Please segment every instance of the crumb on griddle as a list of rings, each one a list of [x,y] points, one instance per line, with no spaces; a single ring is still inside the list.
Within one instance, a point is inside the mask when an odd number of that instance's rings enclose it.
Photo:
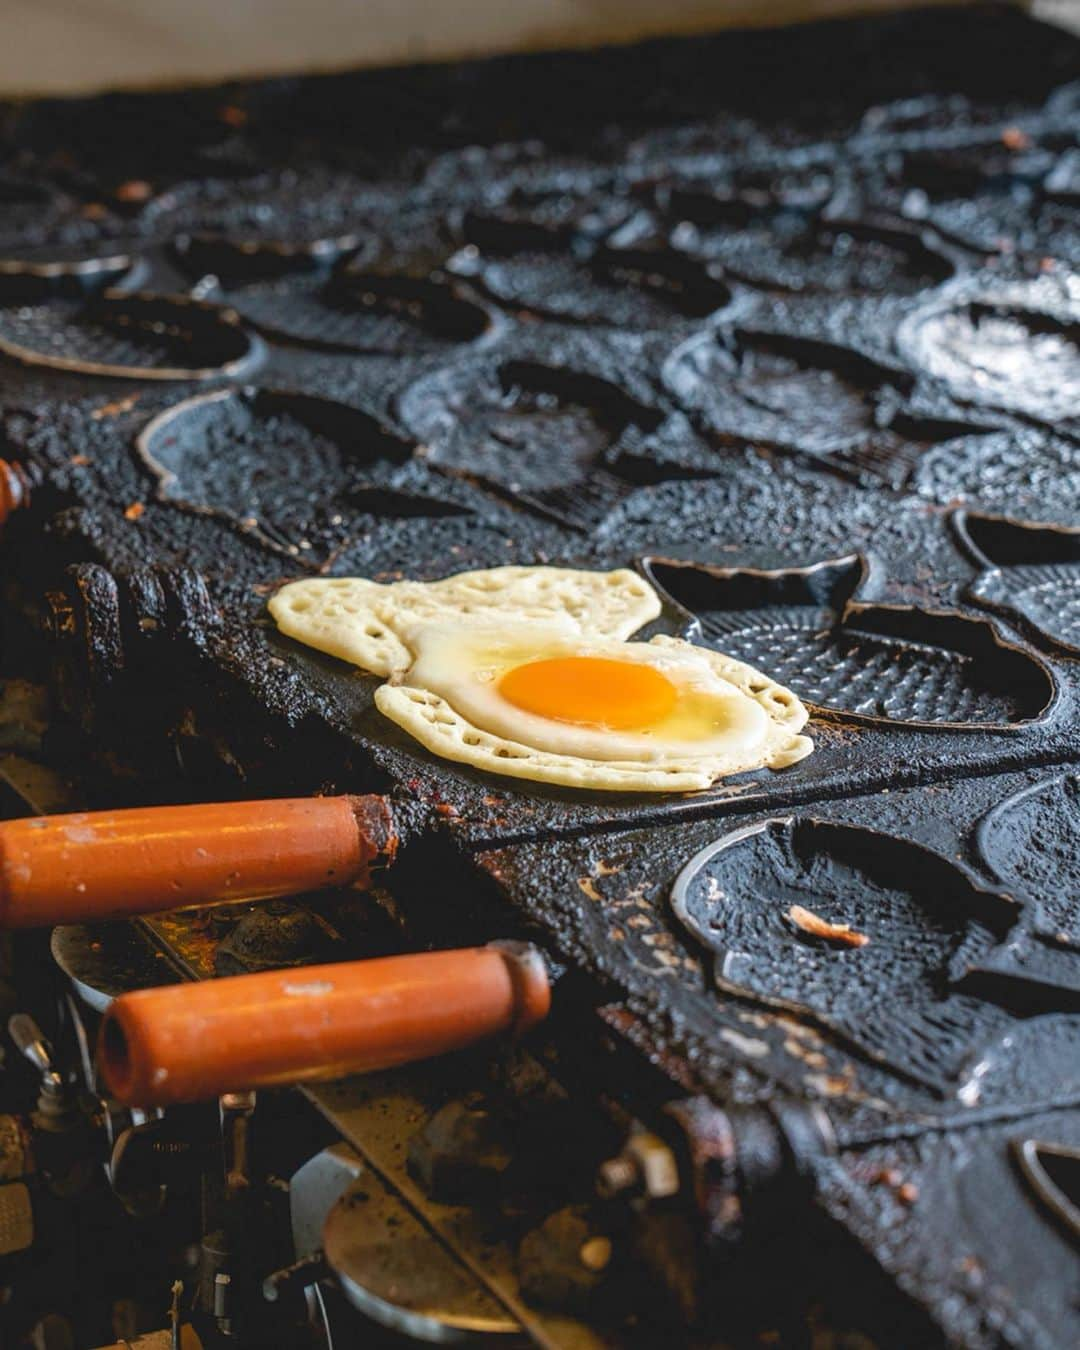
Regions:
[[[800,929],[808,934],[853,947],[861,947],[867,945],[870,940],[866,934],[856,931],[848,924],[832,923],[800,905],[793,905],[787,912],[786,917]]]

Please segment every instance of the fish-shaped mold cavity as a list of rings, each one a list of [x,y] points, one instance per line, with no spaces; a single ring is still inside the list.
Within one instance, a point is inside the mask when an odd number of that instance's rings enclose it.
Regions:
[[[948,611],[858,602],[851,598],[862,580],[865,564],[856,554],[802,567],[772,569],[730,568],[652,557],[642,560],[642,569],[664,597],[684,613],[688,635],[698,634],[708,644],[769,673],[813,707],[854,720],[958,728],[1014,727],[1044,715],[1057,695],[1056,683],[1048,666],[1035,653],[1001,637],[991,622]]]
[[[852,349],[804,337],[739,329],[698,334],[673,352],[663,367],[663,382],[707,433],[721,439],[765,443],[817,460],[824,459],[852,473],[870,475],[901,487],[926,451],[945,442],[983,431],[979,426],[922,417],[907,407],[912,381],[907,372],[888,368]]]
[[[249,321],[266,333],[323,350],[390,355],[429,352],[474,341],[487,333],[491,320],[486,311],[452,284],[436,278],[341,272],[325,279],[317,274],[289,277],[246,288],[242,294],[230,293],[230,300]]]
[[[969,199],[994,196],[1013,197],[1036,190],[1054,166],[1057,155],[1053,149],[1029,144],[1021,149],[1012,149],[1000,142],[962,147],[927,147],[903,152],[892,164],[896,178],[910,192],[913,188],[932,201]]]
[[[327,270],[344,256],[371,256],[378,248],[379,193],[364,179],[310,164],[268,171],[251,183],[234,182],[229,191],[199,203],[197,209],[179,209],[179,230],[171,241],[172,257],[195,283],[214,277],[224,288],[296,272]]]
[[[890,382],[890,373],[858,353],[829,344],[784,335],[737,331],[699,334],[677,350],[664,366],[664,380],[670,390],[714,432],[790,446],[815,456],[845,451],[864,442],[877,426],[876,408],[880,390]]]
[[[1042,1205],[1051,1213],[1075,1244],[1080,1245],[1080,1149],[1033,1138],[1015,1140],[1013,1146],[1018,1165],[1032,1191]]]
[[[346,255],[360,251],[364,236],[359,228],[329,231],[323,222],[310,222],[308,229],[302,230],[294,224],[290,230],[277,233],[264,229],[202,230],[179,236],[173,243],[174,253],[186,272],[196,280],[209,276],[215,277],[224,285],[279,278],[292,273],[305,273],[328,269]]]
[[[137,286],[148,270],[139,257],[139,243],[102,240],[95,243],[54,244],[0,250],[0,305],[20,301],[32,301],[61,296],[76,298],[122,284],[126,290]]]
[[[871,162],[879,181],[863,197],[879,206],[887,203],[914,222],[932,227],[939,235],[968,249],[986,253],[1027,253],[1039,258],[1048,256],[1075,263],[1078,259],[1080,213],[1046,186],[1058,154],[1051,144],[1014,149],[999,144],[915,150],[885,160],[876,155]]]
[[[662,411],[641,402],[612,381],[587,371],[517,359],[452,366],[416,381],[403,395],[399,407],[400,419],[425,447],[428,460],[446,473],[478,479],[497,492],[566,526],[585,531],[593,528],[642,481],[643,472],[651,478],[697,476],[708,471],[709,448],[700,445],[696,461],[691,453],[696,438],[684,422],[677,436]],[[669,462],[663,456],[677,441],[680,453]]]
[[[568,322],[618,327],[658,328],[689,318],[704,318],[725,308],[733,298],[719,267],[652,238],[640,239],[635,231],[618,231],[602,239],[593,234],[587,214],[570,224],[553,225],[545,214],[532,221],[519,212],[513,218],[469,216],[465,223],[466,250],[455,262],[455,268],[474,279],[487,295],[505,307],[523,309]]]
[[[975,832],[975,847],[992,874],[1005,885],[1028,897],[1033,907],[1033,930],[1054,943],[1080,952],[1080,776],[1069,773],[1046,779],[1026,788],[994,806],[980,821]],[[1079,957],[1073,956],[1074,979],[1080,985]]]
[[[728,275],[759,288],[797,294],[916,294],[951,278],[955,269],[950,259],[912,226],[901,221],[889,226],[850,220],[821,218],[816,211],[769,202],[761,205],[749,202],[744,195],[716,193],[686,185],[672,189],[666,203],[666,216],[675,222],[671,242],[694,256],[721,263]]]
[[[1074,266],[1080,261],[1080,201],[1075,190],[1074,149],[1063,149],[1073,138],[1061,135],[1011,149],[1003,143],[911,151],[885,160],[876,155],[871,162],[877,179],[872,198],[878,206],[886,202],[915,222],[930,224],[940,235],[969,249],[987,253],[1028,254],[1040,260],[1049,257]]]
[[[157,479],[159,500],[223,518],[270,547],[309,562],[321,562],[355,532],[357,515],[368,511],[385,517],[459,514],[463,508],[417,488],[412,446],[363,411],[319,397],[265,389],[243,388],[218,391],[183,401],[153,419],[137,437],[137,452]]]
[[[1080,307],[1075,298],[1039,282],[1003,288],[1000,292],[974,293],[939,299],[906,318],[897,335],[900,347],[916,365],[945,384],[955,398],[978,405],[1007,410],[1070,431],[1080,430]]]
[[[1016,918],[1016,907],[1005,894],[980,886],[969,872],[917,844],[877,831],[803,816],[768,820],[727,834],[693,857],[679,875],[672,892],[673,911],[692,937],[711,953],[717,989],[809,1016],[896,1073],[944,1092],[962,1087],[964,1067],[974,1050],[993,1039],[1010,1021],[1008,1013],[963,988],[965,976],[1000,940]]]
[[[221,240],[187,244],[195,270],[227,251],[218,264],[226,272],[221,281],[223,296],[245,319],[265,334],[322,350],[365,354],[412,355],[438,352],[473,342],[490,333],[495,314],[442,269],[451,246],[430,232],[419,235],[410,221],[403,221],[395,244],[371,230],[362,237],[321,235],[313,223],[308,234],[273,239]]]
[[[255,363],[261,354],[260,342],[246,331],[233,310],[185,296],[108,290],[84,301],[59,300],[0,308],[0,351],[26,364],[74,372],[144,380],[189,380],[241,374]]]
[[[958,512],[954,519],[956,531],[976,561],[985,567],[969,590],[974,600],[1026,625],[1055,644],[1074,652],[1080,652],[1080,530],[970,512]]]
[[[13,245],[18,248],[24,246],[28,240],[37,239],[42,241],[79,219],[77,203],[51,183],[38,181],[7,172],[0,172],[0,241],[5,252]]]

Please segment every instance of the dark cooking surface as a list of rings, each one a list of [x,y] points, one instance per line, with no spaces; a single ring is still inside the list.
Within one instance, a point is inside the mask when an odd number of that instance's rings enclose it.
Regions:
[[[852,1145],[819,1178],[824,1202],[963,1343],[1059,1346],[1076,1343],[1075,1249],[1010,1161],[1013,1136],[1076,1144],[1080,1090],[1080,812],[1076,782],[1080,751],[1080,44],[1009,12],[977,9],[453,70],[410,71],[5,109],[0,167],[0,452],[31,480],[31,503],[6,523],[4,568],[12,607],[40,618],[57,695],[106,762],[146,786],[183,772],[206,795],[375,788],[393,793],[409,832],[396,898],[436,941],[528,929],[601,990],[611,1031],[669,1084],[752,1100],[775,1086],[825,1101]],[[430,757],[372,709],[374,680],[276,636],[264,600],[282,579],[307,574],[421,578],[509,562],[643,567],[667,599],[658,630],[686,633],[764,667],[814,704],[815,755],[786,771],[744,775],[688,797],[583,796],[465,772]],[[869,937],[868,945],[809,934],[790,918],[793,904]],[[674,879],[699,849],[765,820],[712,855],[673,910]],[[873,1181],[876,1148],[917,1187],[904,1197]],[[299,921],[284,960],[305,960],[316,923]]]

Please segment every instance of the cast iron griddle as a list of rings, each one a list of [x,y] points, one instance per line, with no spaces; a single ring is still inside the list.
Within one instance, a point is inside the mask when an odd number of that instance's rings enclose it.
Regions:
[[[146,790],[214,795],[372,789],[392,794],[407,830],[395,900],[432,940],[519,930],[537,936],[596,992],[633,1075],[652,1063],[666,1087],[750,1102],[777,1090],[826,1102],[842,1147],[815,1170],[820,1199],[960,1344],[1064,1347],[1079,1340],[1076,1242],[1053,1188],[1075,1206],[1075,1173],[1056,1151],[1080,1142],[1080,813],[1075,777],[1080,759],[1080,44],[989,7],[573,56],[6,108],[0,174],[0,449],[24,504],[6,523],[4,565],[13,634],[27,618],[86,751]],[[425,579],[508,562],[640,567],[666,601],[655,628],[727,650],[784,680],[812,705],[815,754],[790,770],[743,775],[686,797],[584,796],[463,771],[429,756],[373,710],[374,680],[277,636],[264,600],[284,578],[316,574]],[[323,957],[327,930],[301,910],[276,926],[280,962]],[[796,905],[869,938],[862,946],[810,934],[790,918]],[[243,942],[224,940],[228,969],[247,968]]]

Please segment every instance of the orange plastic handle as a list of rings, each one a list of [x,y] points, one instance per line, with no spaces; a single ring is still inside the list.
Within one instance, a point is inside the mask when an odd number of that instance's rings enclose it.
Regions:
[[[25,474],[19,465],[0,458],[0,527],[6,521],[9,515],[29,502],[29,485]]]
[[[339,796],[144,808],[19,819],[0,824],[0,926],[12,928],[92,921],[199,905],[266,898],[332,886],[368,883],[372,867],[392,860],[396,842],[390,808],[384,798]]]
[[[117,997],[108,1009],[101,1031],[99,1058],[108,1088],[122,1104],[146,1107],[201,1100],[234,1091],[339,1077],[348,1073],[382,1069],[452,1051],[501,1033],[522,1033],[544,1018],[550,1008],[550,985],[541,953],[527,944],[495,943],[490,946],[268,972],[144,990]]]

